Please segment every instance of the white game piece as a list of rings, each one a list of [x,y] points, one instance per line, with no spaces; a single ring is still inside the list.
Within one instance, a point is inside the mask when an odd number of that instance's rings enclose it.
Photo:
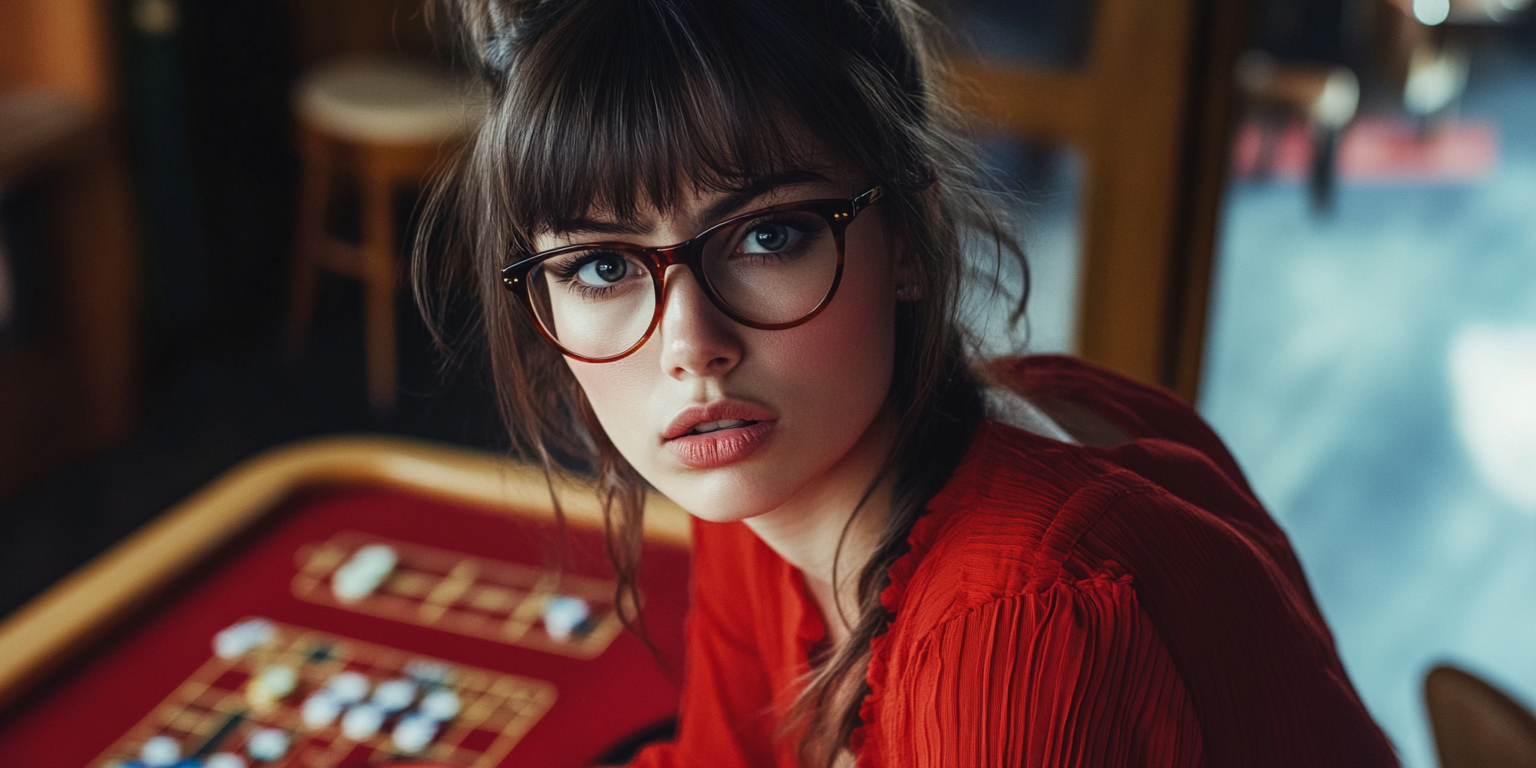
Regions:
[[[365,564],[369,569],[388,570],[393,569],[398,562],[398,554],[390,546],[379,544],[375,544],[362,547],[354,553],[351,559],[352,563]]]
[[[392,713],[407,709],[415,699],[418,691],[416,684],[405,678],[396,678],[379,684],[375,689],[370,701],[386,713]]]
[[[362,703],[349,708],[343,716],[342,721],[342,732],[347,738],[360,741],[369,738],[378,732],[385,719],[385,713],[376,706],[369,703]]]
[[[569,596],[558,596],[548,600],[543,611],[543,619],[546,631],[550,637],[558,641],[568,640],[575,629],[590,616],[590,608],[584,600]]]
[[[426,747],[436,734],[438,726],[437,722],[419,714],[412,713],[402,717],[393,730],[392,739],[397,748],[401,751],[408,754],[415,753]]]
[[[312,729],[318,729],[326,727],[336,720],[340,715],[344,706],[333,693],[327,690],[322,690],[313,694],[306,699],[301,710],[301,718],[305,726]]]
[[[244,758],[237,754],[228,752],[218,752],[209,756],[203,764],[203,768],[247,768],[248,763]]]
[[[237,623],[219,632],[214,636],[213,645],[216,655],[224,659],[232,659],[243,655],[252,649],[269,641],[276,636],[276,626],[268,619],[256,618]]]
[[[375,544],[362,547],[332,575],[332,593],[341,602],[354,602],[372,593],[390,574],[398,563],[398,555],[388,546]]]
[[[445,689],[438,689],[430,692],[423,698],[418,708],[419,712],[424,716],[435,721],[445,721],[453,718],[459,711],[461,704],[459,697],[452,691]]]
[[[260,705],[273,703],[281,700],[293,692],[297,683],[297,673],[292,667],[282,666],[272,666],[261,671],[249,684],[247,690],[247,697],[253,704]]]
[[[140,761],[149,768],[166,768],[181,760],[181,749],[179,743],[169,736],[160,735],[151,738],[142,746],[140,754]]]
[[[369,679],[363,674],[353,671],[344,671],[333,677],[327,684],[326,689],[343,705],[355,704],[367,697],[370,687]]]
[[[443,662],[414,659],[405,664],[404,669],[406,676],[425,686],[432,686],[441,685],[447,682],[451,671],[449,665]]]
[[[288,752],[290,741],[288,734],[282,730],[274,728],[259,728],[250,735],[246,743],[247,754],[254,760],[268,762],[279,760]]]
[[[334,573],[332,579],[332,592],[336,599],[344,603],[351,603],[360,600],[373,592],[383,580],[361,570],[349,568],[341,568]]]

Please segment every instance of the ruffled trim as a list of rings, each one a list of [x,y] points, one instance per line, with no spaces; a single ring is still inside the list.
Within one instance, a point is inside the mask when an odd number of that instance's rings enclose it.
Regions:
[[[907,538],[908,550],[894,561],[888,570],[889,582],[881,594],[880,601],[885,610],[892,614],[898,613],[913,577],[957,510],[967,507],[976,487],[974,476],[981,470],[983,446],[989,441],[993,429],[987,423],[973,441],[957,470],[943,488],[927,505],[928,512],[915,521]],[[869,691],[860,707],[861,724],[850,736],[849,745],[861,765],[880,765],[877,711],[884,693],[888,676],[889,648],[892,633],[888,630],[871,640],[871,656],[866,679]],[[865,748],[871,744],[876,751],[866,754]]]

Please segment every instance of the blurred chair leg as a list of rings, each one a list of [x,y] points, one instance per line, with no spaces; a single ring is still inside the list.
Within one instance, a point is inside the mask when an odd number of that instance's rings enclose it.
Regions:
[[[365,295],[365,324],[369,403],[378,414],[391,413],[395,405],[396,349],[394,308],[395,288],[395,267],[392,216],[392,187],[390,175],[375,168],[365,168],[363,176],[363,207],[362,266]]]
[[[325,216],[329,195],[333,164],[330,150],[321,138],[306,134],[301,137],[302,177],[292,270],[286,349],[290,359],[297,359],[305,346],[314,307],[320,249],[325,247]]]
[[[1315,212],[1326,213],[1333,211],[1337,179],[1337,161],[1340,131],[1337,129],[1318,125],[1313,128],[1313,149],[1309,179],[1312,207]]]
[[[1425,678],[1424,689],[1425,700],[1441,768],[1536,768],[1536,717],[1501,691],[1469,673],[1450,667],[1440,666],[1431,670]]]

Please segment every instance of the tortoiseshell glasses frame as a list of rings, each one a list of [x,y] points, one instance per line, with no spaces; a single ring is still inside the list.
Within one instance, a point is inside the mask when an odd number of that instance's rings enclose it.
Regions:
[[[501,270],[503,285],[518,297],[542,336],[565,355],[587,363],[611,362],[624,358],[642,347],[654,333],[664,313],[668,267],[675,265],[685,265],[711,303],[730,319],[753,329],[782,330],[809,322],[829,304],[842,280],[845,232],[849,224],[863,211],[883,196],[883,186],[877,185],[850,199],[823,199],[786,203],[746,212],[718,222],[684,242],[662,247],[645,247],[623,242],[583,243],[551,249],[519,259]],[[711,238],[753,221],[791,214],[813,215],[825,223],[835,245],[836,264],[822,293],[808,311],[796,311],[792,318],[767,321],[752,317],[749,311],[723,297],[719,282],[705,263]],[[593,355],[590,350],[573,350],[558,339],[553,318],[541,316],[531,284],[544,279],[540,267],[564,256],[580,262],[564,269],[572,272],[596,259],[626,258],[625,264],[643,265],[651,281],[651,315],[642,335],[616,353]],[[808,303],[820,286],[806,286]],[[643,314],[644,305],[636,304],[635,310]],[[750,293],[754,288],[748,285],[739,290]],[[538,289],[548,292],[547,285]]]

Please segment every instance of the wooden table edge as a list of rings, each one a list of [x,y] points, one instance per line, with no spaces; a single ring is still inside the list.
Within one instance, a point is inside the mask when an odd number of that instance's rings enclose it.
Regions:
[[[279,507],[283,500],[302,491],[341,483],[373,485],[426,495],[502,513],[553,518],[549,487],[540,469],[480,451],[396,437],[349,435],[316,438],[275,448],[239,464],[17,610],[0,627],[0,712],[107,632],[125,622],[166,589]],[[688,514],[665,498],[653,493],[646,506],[645,533],[647,540],[687,547],[691,541]],[[567,477],[554,486],[569,525],[602,530],[602,511],[595,494]]]

